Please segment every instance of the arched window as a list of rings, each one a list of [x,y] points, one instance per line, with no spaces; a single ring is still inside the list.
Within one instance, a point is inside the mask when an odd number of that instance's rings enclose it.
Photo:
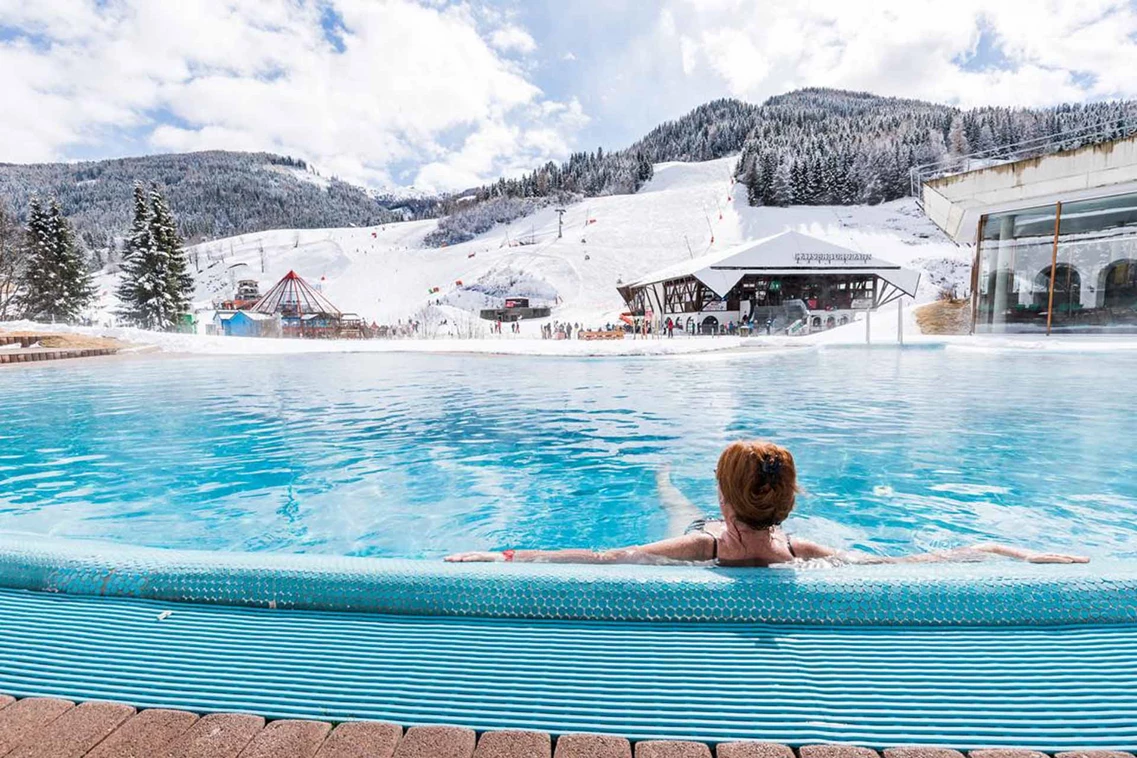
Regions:
[[[1076,308],[1080,305],[1081,290],[1081,276],[1077,269],[1070,265],[1063,263],[1058,263],[1055,267],[1054,296],[1054,308],[1057,313],[1067,313]],[[1036,309],[1045,310],[1049,304],[1049,296],[1051,267],[1047,266],[1038,272],[1033,283],[1033,303]]]
[[[1103,305],[1108,308],[1128,309],[1137,307],[1137,260],[1131,259],[1121,259],[1112,263],[1103,270],[1101,277],[1101,286]]]

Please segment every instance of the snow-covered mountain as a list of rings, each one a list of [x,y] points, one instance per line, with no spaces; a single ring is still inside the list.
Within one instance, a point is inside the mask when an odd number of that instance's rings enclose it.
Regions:
[[[405,219],[408,213],[417,215],[437,202],[432,197],[402,193],[398,196],[373,192],[320,174],[303,160],[266,153],[208,151],[70,163],[30,164],[0,164],[0,198],[20,217],[26,210],[30,196],[56,197],[88,248],[99,255],[129,228],[133,183],[158,183],[163,189],[177,217],[181,234],[188,239],[216,238],[240,233],[292,226],[308,227],[362,225]]]
[[[744,187],[731,181],[736,158],[731,157],[699,163],[656,163],[653,178],[637,194],[585,199],[566,207],[562,237],[557,239],[558,217],[553,206],[489,231],[468,242],[441,248],[426,247],[423,240],[437,222],[424,220],[356,228],[276,231],[248,234],[201,244],[188,249],[198,270],[196,299],[201,307],[230,296],[236,279],[257,278],[265,290],[291,269],[320,287],[336,306],[384,324],[415,317],[431,305],[443,316],[499,304],[506,295],[528,296],[554,305],[553,318],[593,325],[615,320],[624,307],[615,286],[681,260],[792,228],[900,264],[918,266],[935,275],[924,279],[920,300],[934,299],[942,283],[964,279],[970,252],[945,238],[909,200],[866,206],[750,207]],[[113,275],[101,276],[104,314],[112,307]]]
[[[549,163],[519,177],[503,178],[458,197],[442,199],[443,210],[449,215],[428,241],[438,245],[467,241],[496,222],[517,218],[540,206],[578,198],[633,193],[651,176],[651,163],[704,161],[740,154],[733,173],[746,185],[749,204],[766,206],[871,204],[903,198],[911,193],[910,169],[919,166],[956,171],[964,156],[979,151],[988,156],[1022,158],[1119,137],[1137,131],[1137,101],[1107,101],[1040,108],[987,107],[965,110],[943,104],[814,87],[772,97],[759,106],[731,99],[714,100],[654,129],[623,150],[573,153],[564,164]]]

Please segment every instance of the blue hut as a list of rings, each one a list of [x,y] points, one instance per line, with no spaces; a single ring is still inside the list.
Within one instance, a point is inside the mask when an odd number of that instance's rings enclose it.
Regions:
[[[280,335],[280,325],[277,317],[266,314],[248,311],[238,311],[223,322],[224,332],[227,336],[265,337],[275,337]]]

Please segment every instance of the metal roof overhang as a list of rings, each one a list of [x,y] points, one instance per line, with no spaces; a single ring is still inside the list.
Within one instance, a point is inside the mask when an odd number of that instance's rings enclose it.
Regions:
[[[1078,149],[1004,163],[929,179],[922,184],[921,195],[922,207],[928,218],[958,243],[974,243],[980,218],[985,215],[1018,211],[1054,204],[1058,201],[1069,202],[1137,191],[1137,136],[1085,146]]]
[[[915,297],[920,277],[920,272],[899,267],[879,267],[875,266],[857,267],[789,267],[773,268],[712,266],[692,274],[720,297],[724,297],[747,274],[756,274],[768,276],[851,275],[861,274],[876,276],[892,285],[908,296]]]

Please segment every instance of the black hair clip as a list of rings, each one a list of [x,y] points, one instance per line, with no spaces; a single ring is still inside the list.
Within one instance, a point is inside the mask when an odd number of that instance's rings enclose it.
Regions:
[[[767,480],[772,482],[777,479],[781,471],[782,463],[777,456],[767,456],[762,459],[761,469],[762,473]]]

